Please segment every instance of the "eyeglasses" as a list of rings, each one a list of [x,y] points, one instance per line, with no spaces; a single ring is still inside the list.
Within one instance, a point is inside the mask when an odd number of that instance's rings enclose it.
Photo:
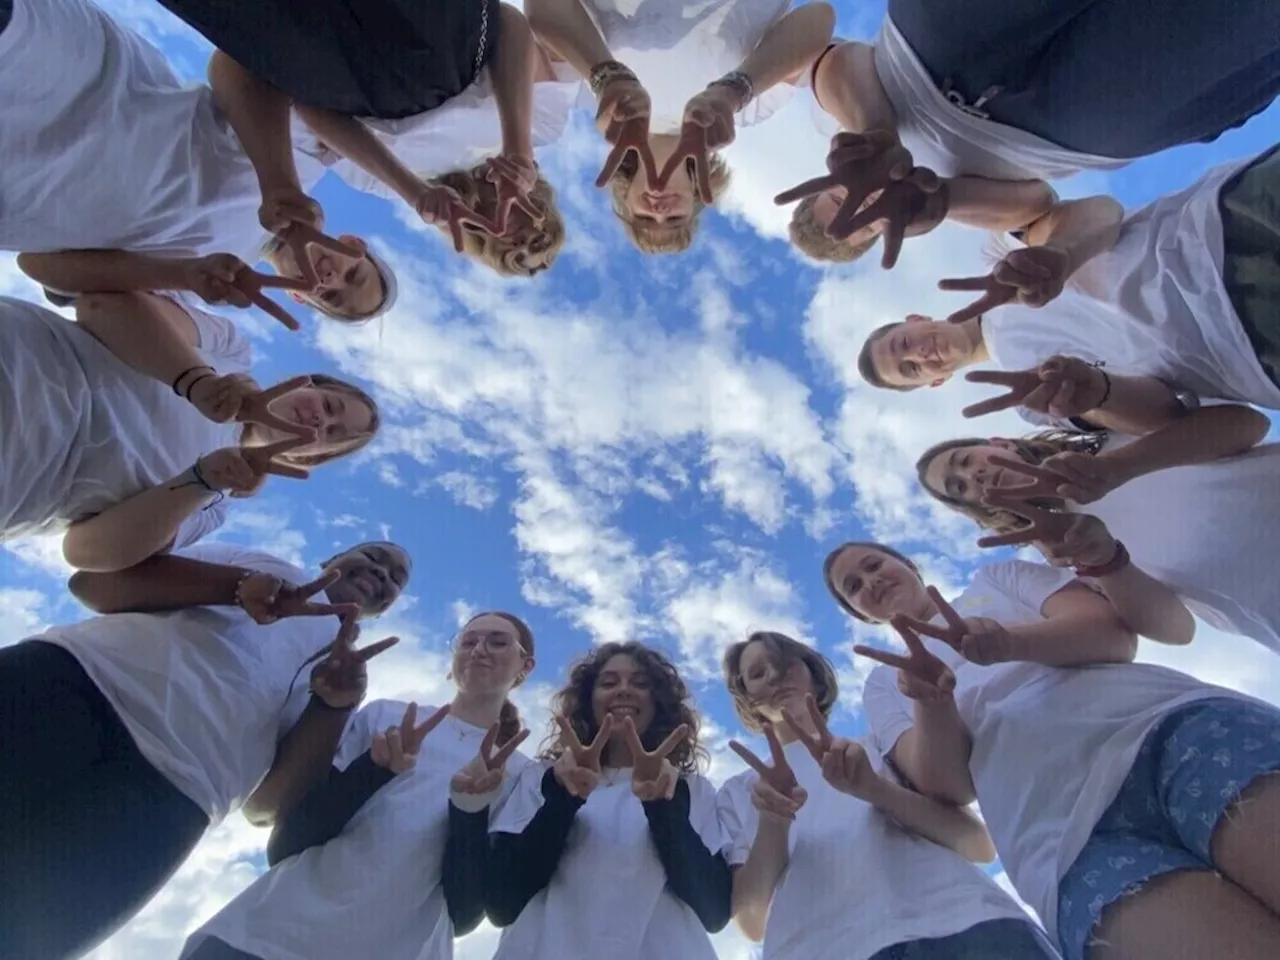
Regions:
[[[492,631],[487,633],[467,632],[459,635],[454,644],[454,651],[464,653],[470,653],[481,647],[491,653],[499,653],[505,651],[515,644],[515,640],[508,633],[501,631]]]

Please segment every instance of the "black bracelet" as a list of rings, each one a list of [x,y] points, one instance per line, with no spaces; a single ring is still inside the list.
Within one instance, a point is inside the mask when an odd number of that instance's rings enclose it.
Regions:
[[[185,377],[198,370],[207,370],[216,376],[216,372],[210,365],[198,365],[187,369],[174,378],[171,386],[174,394],[181,396],[182,394],[179,386]],[[188,387],[188,395],[188,400],[190,387]]]
[[[1095,407],[1100,409],[1106,402],[1109,398],[1112,388],[1112,383],[1111,379],[1105,370],[1100,365],[1097,368],[1104,378],[1105,388],[1104,394]]]
[[[194,377],[187,385],[183,393],[184,398],[191,403],[191,392],[195,385],[205,379],[217,376],[215,372],[207,372]]]
[[[198,459],[191,468],[192,474],[196,482],[210,492],[217,493],[221,492],[210,484],[204,476]]]

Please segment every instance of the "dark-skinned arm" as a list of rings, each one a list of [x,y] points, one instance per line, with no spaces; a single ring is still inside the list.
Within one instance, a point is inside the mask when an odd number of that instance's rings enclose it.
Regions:
[[[237,606],[236,588],[244,577],[253,572],[247,568],[208,562],[180,556],[160,555],[151,557],[128,569],[110,573],[77,572],[69,580],[68,589],[82,604],[98,614],[162,612],[200,606]]]
[[[705,929],[712,933],[720,932],[728,923],[732,912],[733,879],[731,869],[721,854],[708,849],[690,821],[691,792],[687,781],[681,777],[670,800],[647,801],[642,804],[650,829],[650,835],[666,873],[667,885],[675,895],[693,909]]]
[[[301,803],[317,785],[325,782],[352,708],[331,708],[313,694],[299,720],[278,743],[273,763],[263,780],[244,804],[243,811],[246,818],[256,826],[271,826]],[[367,753],[343,771],[342,783],[369,784],[379,779],[378,769],[390,776],[390,772],[372,764]],[[347,814],[347,820],[378,787],[374,787]],[[359,768],[350,777],[346,774],[359,764]],[[344,818],[330,838],[346,823]]]
[[[555,777],[553,769],[548,768],[542,778],[541,789],[544,802],[520,834],[496,833],[492,836],[487,882],[489,919],[495,926],[506,927],[515,921],[531,899],[548,885],[557,868],[577,811],[586,802],[568,793]]]
[[[375,763],[367,750],[343,770],[330,767],[327,778],[317,784],[293,807],[284,811],[276,821],[267,846],[268,863],[272,866],[313,846],[322,845],[340,834],[350,820],[376,792],[396,777],[392,771]]]

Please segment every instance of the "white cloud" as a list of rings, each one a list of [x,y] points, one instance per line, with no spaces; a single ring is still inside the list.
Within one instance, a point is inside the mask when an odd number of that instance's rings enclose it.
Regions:
[[[238,502],[234,508],[228,511],[226,523],[214,534],[214,539],[226,538],[249,543],[257,549],[304,569],[308,566],[303,558],[308,540],[303,533],[292,526],[292,512],[280,496],[272,496],[268,499]]]
[[[62,548],[62,536],[44,536],[6,542],[3,545],[6,550],[25,564],[61,581],[65,581],[75,571],[64,559]]]
[[[460,471],[450,471],[440,475],[435,478],[437,484],[449,493],[457,504],[476,510],[485,511],[496,503],[499,495],[498,487],[495,481]]]
[[[45,618],[47,611],[47,600],[44,594],[36,590],[19,588],[0,587],[0,648],[43,632],[49,625]]]

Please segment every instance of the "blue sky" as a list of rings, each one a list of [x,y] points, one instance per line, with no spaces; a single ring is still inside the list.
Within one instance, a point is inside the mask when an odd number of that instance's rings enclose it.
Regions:
[[[569,245],[553,270],[533,281],[502,281],[462,260],[407,212],[327,177],[315,191],[334,229],[370,236],[399,269],[402,299],[390,316],[357,330],[342,329],[302,310],[303,332],[292,334],[260,315],[236,316],[254,339],[262,384],[300,372],[335,371],[369,385],[383,405],[386,426],[379,440],[359,459],[326,468],[303,484],[274,478],[260,497],[238,505],[221,537],[262,546],[309,566],[361,539],[390,537],[410,548],[415,576],[405,601],[366,637],[396,632],[404,642],[374,665],[373,694],[436,702],[448,696],[443,650],[466,611],[497,607],[525,615],[538,637],[538,670],[520,700],[538,738],[544,730],[545,701],[571,659],[597,641],[633,637],[663,646],[679,662],[707,719],[716,780],[740,768],[724,745],[737,728],[717,674],[719,652],[752,628],[783,628],[816,644],[837,663],[845,692],[837,729],[861,731],[856,699],[868,666],[851,658],[850,645],[868,634],[837,613],[819,579],[827,549],[844,539],[883,539],[910,549],[945,593],[962,585],[979,558],[971,528],[918,494],[911,473],[915,455],[933,441],[972,432],[957,412],[977,394],[965,386],[904,397],[873,392],[858,381],[853,361],[868,330],[913,311],[943,316],[958,304],[935,288],[936,279],[982,271],[981,234],[949,225],[909,245],[896,271],[885,274],[875,261],[825,272],[800,261],[783,241],[787,214],[771,205],[774,193],[821,170],[826,144],[803,90],[783,112],[741,135],[728,155],[736,180],[720,211],[706,215],[694,250],[678,258],[645,258],[629,248],[593,181],[605,153],[585,116],[538,158],[560,197],[569,227]],[[93,955],[96,959],[174,956],[181,939],[261,870],[262,835],[235,816],[212,833],[151,907]],[[1261,151],[1280,135],[1280,110],[1275,108],[1213,144],[1174,150],[1106,177],[1093,175],[1062,185],[1064,193],[1112,192],[1131,207],[1183,186],[1217,162]],[[57,543],[32,541],[0,550],[0,644],[86,614],[64,594]],[[1251,642],[1205,631],[1190,650],[1143,655],[1280,702],[1280,667]],[[200,76],[207,51],[151,0],[106,0],[103,4],[158,43],[184,72]],[[884,4],[839,2],[842,35],[867,37]],[[34,296],[7,257],[0,260],[0,293]],[[464,960],[490,956],[495,934],[483,929],[458,947]],[[749,957],[746,942],[731,932],[717,939],[721,957]],[[1022,433],[1020,422],[1007,416],[982,429]]]

